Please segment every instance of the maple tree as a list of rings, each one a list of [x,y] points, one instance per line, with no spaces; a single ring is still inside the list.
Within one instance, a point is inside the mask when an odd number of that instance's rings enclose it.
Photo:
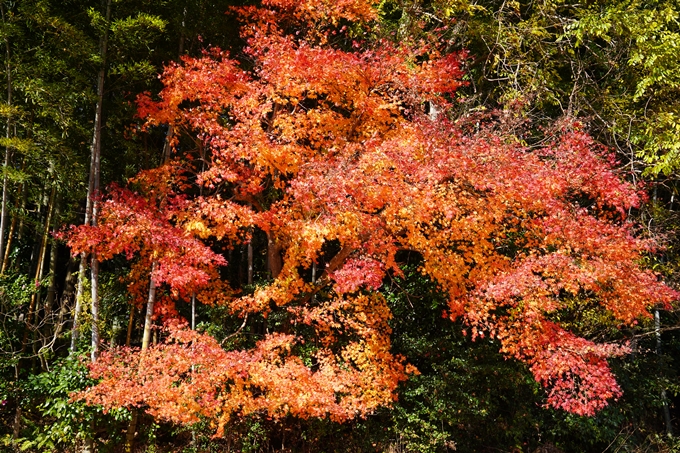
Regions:
[[[435,46],[405,47],[381,41],[368,46],[352,41],[347,26],[376,18],[373,2],[358,0],[335,2],[267,0],[261,6],[234,9],[244,22],[246,65],[218,49],[167,67],[162,77],[164,87],[156,100],[147,94],[138,98],[139,112],[149,126],[164,124],[197,138],[199,149],[187,149],[174,134],[175,160],[135,177],[129,189],[114,187],[100,205],[99,225],[75,227],[67,233],[73,253],[94,252],[101,261],[122,253],[134,262],[129,288],[140,304],[149,285],[162,296],[153,313],[164,318],[166,341],[142,351],[122,348],[103,353],[90,370],[99,383],[79,396],[107,408],[144,406],[151,415],[180,423],[193,423],[204,417],[215,422],[219,435],[232,417],[258,412],[271,416],[328,417],[339,422],[369,413],[394,400],[398,383],[417,371],[390,351],[390,309],[379,289],[387,275],[401,275],[397,253],[406,250],[422,255],[421,271],[450,299],[444,317],[463,319],[472,338],[489,336],[500,341],[502,353],[527,363],[536,380],[546,388],[548,405],[590,416],[621,394],[606,358],[627,353],[627,345],[599,344],[560,327],[558,315],[578,302],[595,304],[623,325],[648,315],[649,305],[668,305],[677,294],[640,266],[643,255],[654,250],[654,242],[638,238],[628,215],[644,198],[617,175],[612,157],[594,143],[576,122],[557,125],[550,141],[532,149],[493,129],[426,114],[426,105],[445,112],[461,83],[463,54],[442,54]],[[252,348],[226,350],[211,336],[189,330],[172,305],[195,296],[201,303],[227,305],[236,316],[283,314],[284,326],[277,332],[266,332]],[[255,229],[267,235],[270,279],[244,295],[220,277],[220,268],[229,264],[216,250],[250,242]],[[318,278],[309,276],[314,265],[323,270]]]

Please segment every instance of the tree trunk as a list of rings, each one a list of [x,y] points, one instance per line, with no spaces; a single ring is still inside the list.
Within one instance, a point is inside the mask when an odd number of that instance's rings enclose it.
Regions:
[[[48,290],[44,308],[46,317],[50,313],[56,298],[56,277],[58,253],[58,243],[53,239],[50,246],[50,253],[49,274],[50,278]],[[54,201],[54,217],[53,222],[56,226],[58,223],[58,219],[60,215],[60,198],[58,192]]]
[[[666,434],[669,436],[673,435],[672,423],[670,413],[667,394],[665,388],[661,393],[662,400],[663,406],[663,412],[666,430]],[[656,338],[656,353],[660,355],[662,346],[661,335],[660,312],[658,308],[655,308],[654,313],[655,332]]]
[[[93,186],[92,215],[91,222],[93,226],[97,226],[100,184],[101,142],[102,114],[103,110],[104,90],[108,41],[108,25],[111,15],[111,0],[106,0],[106,19],[107,27],[101,41],[101,52],[102,64],[99,71],[97,89],[98,98],[95,116],[95,123],[92,146],[92,160],[94,168],[92,173],[93,177]],[[91,343],[92,347],[91,358],[94,363],[99,354],[99,304],[98,289],[99,263],[96,254],[92,254],[91,263],[91,305],[92,327],[92,338]]]
[[[185,34],[187,12],[187,7],[185,6],[183,10],[183,19],[182,17],[180,36],[178,53],[180,58],[184,52]]]
[[[70,257],[67,265],[66,274],[64,278],[63,289],[61,296],[63,298],[69,303],[72,301],[75,295],[75,291],[77,282],[77,274],[73,271],[75,271],[76,261]]]
[[[167,163],[170,159],[172,150],[171,143],[174,133],[174,129],[171,124],[168,129],[164,143],[163,151],[163,155],[162,159],[163,163]]]
[[[280,273],[282,269],[282,256],[281,258],[282,247],[272,239],[268,235],[268,266],[270,273],[272,279],[276,279]]]
[[[253,283],[253,253],[252,238],[251,240],[247,245],[247,281],[248,285],[252,285]]]
[[[132,305],[130,309],[130,311],[127,329],[126,340],[125,345],[126,347],[130,347],[131,343],[132,332],[133,330],[135,313],[136,309],[134,305]]]
[[[12,216],[12,220],[9,231],[7,235],[7,239],[2,262],[2,267],[0,271],[0,274],[4,274],[8,268],[11,252],[12,240],[16,230],[17,224],[17,219],[19,215],[19,204],[22,197],[23,188],[23,184],[20,184],[18,190],[15,202],[14,208],[14,212]],[[25,158],[23,164],[25,167]]]
[[[144,351],[148,349],[150,343],[152,326],[152,318],[155,301],[156,290],[156,286],[154,278],[154,272],[157,264],[153,261],[150,276],[150,281],[149,292],[146,311],[141,351]],[[138,418],[138,410],[134,408],[132,410],[132,416],[126,436],[126,452],[132,452],[133,448],[135,433],[137,428]]]
[[[7,170],[9,166],[11,148],[8,146],[5,151],[5,157],[3,165],[3,174],[2,197],[0,212],[0,251],[5,250],[5,233],[8,215],[7,211],[8,187],[8,181]],[[9,125],[8,127],[8,139],[9,137]]]
[[[196,305],[196,297],[195,293],[193,293],[191,299],[191,329],[195,331],[196,317],[195,311]]]
[[[22,412],[21,406],[17,405],[14,418],[12,432],[12,440],[15,444],[19,437],[21,428]]]
[[[17,234],[17,241],[21,242],[25,232],[26,228],[26,223],[22,214],[19,218],[19,222]],[[24,190],[21,196],[21,205],[19,211],[21,214],[26,213],[26,208],[28,201],[28,190]],[[16,262],[15,265],[16,267]]]
[[[82,304],[84,288],[84,281],[83,281],[86,270],[87,255],[84,252],[80,254],[80,260],[76,293],[75,300],[75,304],[73,316],[71,343],[70,352],[74,353],[76,349],[79,335],[79,320],[82,310]]]
[[[59,310],[51,343],[54,345],[64,329],[66,323],[65,319],[69,312],[70,303],[74,295],[75,285],[74,279],[78,277],[74,274],[75,262],[70,258],[67,267],[66,275],[64,279],[64,288],[60,298],[55,293],[55,298],[59,299]]]
[[[131,411],[131,418],[127,433],[126,434],[126,446],[125,451],[128,453],[132,452],[138,419],[139,414],[138,413],[138,409],[133,408]]]
[[[145,316],[145,320],[142,343],[142,351],[147,350],[150,342],[152,326],[152,318],[155,301],[156,287],[154,276],[154,272],[156,268],[157,264],[153,262],[151,270],[149,291],[146,312]]]
[[[317,279],[316,277],[317,267],[316,263],[314,262],[312,263],[311,276],[311,280],[312,284],[315,284]],[[312,301],[313,303],[317,301],[316,300],[315,295],[312,296]]]
[[[5,250],[5,233],[7,221],[8,178],[7,171],[9,167],[11,151],[11,146],[6,146],[3,167],[2,199],[0,209],[0,252]],[[5,34],[6,62],[7,86],[7,105],[11,107],[12,103],[12,84],[9,40]],[[11,136],[12,124],[12,119],[10,116],[7,121],[6,132],[6,136],[9,140]],[[4,5],[0,5],[0,11],[3,23],[5,25],[5,12]]]
[[[50,253],[48,270],[49,282],[47,294],[43,306],[43,346],[40,351],[47,347],[51,348],[49,339],[55,332],[61,328],[60,321],[53,319],[53,309],[56,298],[56,281],[58,250],[58,245],[56,241],[52,239],[50,246]],[[54,207],[53,209],[52,222],[56,225],[58,221],[60,209],[59,203],[60,201],[58,192],[53,202]]]
[[[111,6],[112,0],[107,0],[101,4],[105,7],[106,28],[100,39],[100,50],[101,64],[97,78],[97,101],[95,113],[93,136],[91,147],[91,157],[84,225],[97,225],[98,200],[100,185],[101,139],[102,119],[108,45],[108,26],[111,16]],[[98,290],[98,263],[95,255],[90,264],[97,268],[91,271],[92,301],[92,345],[93,349],[91,357],[94,362],[98,352],[99,335],[97,326],[99,309]],[[84,288],[83,281],[87,264],[87,256],[83,253],[81,259],[79,278],[74,315],[71,350],[73,353],[77,342],[78,330],[78,318],[82,309],[82,296]]]
[[[92,254],[91,267],[91,308],[92,324],[91,331],[92,329],[91,338],[91,361],[95,362],[99,354],[99,342],[100,338],[99,329],[99,308],[98,287],[99,267],[99,263],[97,259],[96,254]]]

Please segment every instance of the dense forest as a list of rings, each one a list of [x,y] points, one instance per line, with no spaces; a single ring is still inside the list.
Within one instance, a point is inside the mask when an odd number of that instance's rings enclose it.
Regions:
[[[0,94],[2,185],[0,221],[0,451],[17,452],[680,452],[680,321],[677,310],[680,286],[678,179],[680,168],[680,7],[676,1],[599,0],[580,4],[562,1],[384,0],[0,0]]]

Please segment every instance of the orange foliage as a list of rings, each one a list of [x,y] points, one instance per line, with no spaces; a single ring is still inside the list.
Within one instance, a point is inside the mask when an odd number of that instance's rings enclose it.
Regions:
[[[108,407],[144,407],[154,416],[179,423],[196,423],[201,416],[213,421],[219,434],[233,416],[264,412],[271,417],[291,415],[302,417],[329,417],[336,421],[343,421],[372,411],[392,399],[396,384],[404,373],[404,366],[394,362],[381,339],[369,338],[347,344],[342,350],[341,359],[327,349],[321,347],[314,355],[315,366],[310,367],[292,352],[298,345],[300,340],[291,335],[273,334],[258,342],[255,348],[245,351],[225,351],[214,338],[188,330],[181,324],[169,323],[169,338],[163,346],[153,346],[143,352],[122,348],[106,353],[91,367],[91,376],[100,380],[99,384],[78,395],[88,401]]]
[[[627,348],[603,345],[572,335],[550,319],[576,297],[597,303],[624,324],[646,315],[648,306],[668,303],[677,295],[638,263],[654,244],[635,237],[634,226],[626,218],[628,210],[641,202],[640,195],[614,172],[612,159],[574,124],[561,125],[550,144],[531,150],[492,132],[469,133],[441,115],[435,120],[423,112],[427,102],[445,111],[461,81],[461,55],[440,55],[434,48],[412,49],[381,42],[368,49],[345,50],[329,46],[322,35],[341,20],[369,20],[375,17],[373,2],[356,0],[336,2],[268,0],[261,9],[238,9],[247,24],[248,54],[255,66],[246,70],[219,49],[168,67],[162,77],[165,87],[154,102],[147,94],[139,98],[139,113],[150,125],[167,124],[201,139],[210,162],[195,180],[203,189],[200,197],[179,179],[196,156],[181,155],[187,166],[164,167],[175,176],[148,173],[137,179],[142,195],[116,188],[103,206],[100,227],[75,230],[70,237],[74,251],[95,250],[102,259],[117,253],[138,254],[148,273],[151,256],[160,263],[157,280],[179,298],[198,291],[201,302],[228,304],[235,314],[285,312],[295,332],[269,333],[251,350],[224,351],[213,338],[172,325],[167,342],[147,351],[117,350],[104,354],[91,370],[100,383],[83,394],[88,401],[106,406],[144,406],[153,415],[183,423],[194,423],[199,416],[214,420],[220,431],[231,417],[256,412],[277,416],[326,417],[339,421],[368,413],[393,400],[397,383],[408,376],[404,360],[390,353],[390,310],[378,290],[387,273],[401,273],[395,256],[400,249],[418,252],[423,258],[422,273],[437,282],[450,299],[446,316],[466,321],[474,337],[487,335],[500,340],[503,353],[527,363],[537,380],[547,388],[549,405],[589,416],[621,393],[605,360]],[[226,262],[201,241],[208,240],[231,244],[248,242],[253,228],[265,232],[272,247],[282,251],[282,268],[274,280],[251,293],[237,298],[220,282],[217,268]],[[313,263],[327,263],[314,283],[305,277]],[[295,36],[284,31],[292,22],[311,24]],[[339,245],[340,252],[329,257],[330,244]]]

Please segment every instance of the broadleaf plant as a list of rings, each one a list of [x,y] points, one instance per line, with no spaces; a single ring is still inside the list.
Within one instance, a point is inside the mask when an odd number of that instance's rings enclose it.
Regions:
[[[443,317],[462,321],[471,338],[493,337],[504,354],[527,364],[536,380],[545,387],[548,405],[581,415],[592,415],[621,393],[606,359],[629,352],[626,344],[605,344],[577,336],[560,325],[557,314],[578,302],[594,306],[624,326],[649,315],[648,306],[668,306],[677,294],[639,263],[656,248],[653,240],[639,238],[627,214],[645,199],[616,172],[613,157],[594,143],[576,121],[558,123],[541,147],[529,148],[483,119],[451,120],[444,113],[455,104],[466,55],[443,53],[434,45],[414,46],[359,42],[357,30],[376,18],[375,2],[359,0],[336,2],[265,0],[261,6],[232,9],[243,22],[243,58],[237,59],[217,48],[167,67],[161,78],[165,88],[156,96],[144,93],[137,102],[147,128],[165,124],[173,130],[174,160],[137,176],[130,189],[114,188],[102,202],[98,226],[72,228],[67,234],[73,253],[95,252],[101,261],[121,253],[133,261],[130,290],[141,300],[150,284],[164,302],[155,306],[164,323],[164,341],[143,351],[125,348],[106,351],[90,369],[99,382],[78,397],[107,408],[142,407],[156,417],[188,425],[206,418],[214,423],[218,436],[233,418],[253,414],[329,418],[338,422],[367,415],[395,400],[397,385],[417,370],[390,350],[390,309],[379,287],[387,275],[402,275],[398,253],[406,250],[423,258],[420,270],[449,300]],[[249,315],[279,320],[260,330],[257,341],[227,350],[213,337],[189,329],[172,304],[194,297],[203,303],[223,305],[247,324]],[[269,279],[242,293],[221,276],[229,265],[220,251],[249,243],[256,233],[266,235]],[[180,139],[192,136],[195,148]]]

